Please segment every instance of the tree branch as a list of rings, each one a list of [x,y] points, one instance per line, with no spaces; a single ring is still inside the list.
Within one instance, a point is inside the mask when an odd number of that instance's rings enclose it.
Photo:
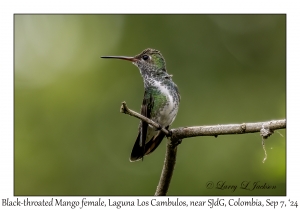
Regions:
[[[193,137],[200,136],[214,136],[232,134],[241,134],[250,133],[261,132],[261,129],[268,129],[271,131],[279,129],[283,129],[286,128],[286,119],[277,120],[273,120],[269,121],[252,123],[232,124],[218,125],[202,126],[182,127],[171,129],[171,132],[162,127],[158,124],[150,119],[128,108],[125,100],[122,104],[120,111],[123,113],[128,114],[146,122],[156,128],[161,130],[168,136],[174,139],[180,139]]]
[[[129,109],[127,106],[126,102],[124,101],[121,106],[120,111],[122,113],[130,115],[146,122],[154,127],[158,129],[162,129],[160,130],[163,131],[167,136],[169,135],[169,131],[167,129],[163,128],[157,123],[146,117],[134,111]]]
[[[260,132],[262,133],[263,137],[265,135],[270,136],[270,132],[271,132],[278,129],[282,129],[286,128],[286,122],[285,118],[280,120],[274,120],[263,122],[250,123],[234,124],[218,125],[204,126],[182,127],[174,129],[171,130],[173,139],[174,138],[176,138],[180,139],[199,136],[214,136],[232,134],[240,134]],[[261,131],[262,129],[266,130],[267,129],[271,131],[265,134]]]
[[[286,128],[286,119],[266,121],[266,122],[247,123],[237,124],[216,125],[204,126],[182,127],[172,129],[169,131],[150,119],[138,113],[131,110],[127,107],[126,102],[122,102],[122,105],[120,111],[123,113],[128,114],[146,122],[154,127],[163,131],[169,138],[167,145],[165,159],[164,164],[159,183],[156,190],[155,195],[166,195],[168,190],[174,169],[176,160],[177,148],[178,144],[180,144],[182,139],[187,138],[199,136],[214,136],[232,134],[239,134],[252,133],[259,132],[263,139],[267,138],[272,134],[274,130]]]
[[[174,169],[176,161],[177,147],[178,144],[174,143],[175,142],[169,139],[167,142],[167,145],[165,157],[164,164],[159,182],[155,194],[155,196],[164,196],[166,195],[170,184]]]

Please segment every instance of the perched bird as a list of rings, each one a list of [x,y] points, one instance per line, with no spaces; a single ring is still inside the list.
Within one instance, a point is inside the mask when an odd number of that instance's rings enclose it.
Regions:
[[[158,50],[147,48],[139,54],[133,57],[119,56],[102,56],[102,58],[106,58],[121,59],[130,61],[137,66],[143,79],[144,85],[144,96],[141,108],[141,114],[157,123],[162,127],[168,129],[174,120],[177,114],[180,100],[180,95],[176,84],[172,80],[172,76],[167,73],[165,60],[162,55]],[[140,121],[137,138],[133,147],[130,159],[131,162],[143,159],[144,156],[150,154],[156,149],[166,135],[161,130],[155,128],[144,121]]]

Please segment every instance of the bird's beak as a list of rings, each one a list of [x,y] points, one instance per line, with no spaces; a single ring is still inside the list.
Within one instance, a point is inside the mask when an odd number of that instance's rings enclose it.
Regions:
[[[129,61],[134,62],[138,61],[138,59],[134,57],[119,56],[101,56],[101,58],[107,58],[116,59],[120,59]]]

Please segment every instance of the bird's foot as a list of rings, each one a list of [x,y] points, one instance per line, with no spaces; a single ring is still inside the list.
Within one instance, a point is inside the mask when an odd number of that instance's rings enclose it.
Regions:
[[[156,128],[156,131],[160,131],[162,128],[162,126],[158,124],[159,126],[160,127]]]
[[[172,131],[166,128],[166,129],[168,132],[169,133],[165,136],[170,137],[172,136]]]

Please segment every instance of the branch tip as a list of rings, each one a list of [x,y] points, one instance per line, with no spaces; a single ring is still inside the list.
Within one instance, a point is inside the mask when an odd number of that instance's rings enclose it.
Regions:
[[[123,101],[121,106],[120,111],[122,113],[128,114],[129,112],[127,105],[125,101]]]

